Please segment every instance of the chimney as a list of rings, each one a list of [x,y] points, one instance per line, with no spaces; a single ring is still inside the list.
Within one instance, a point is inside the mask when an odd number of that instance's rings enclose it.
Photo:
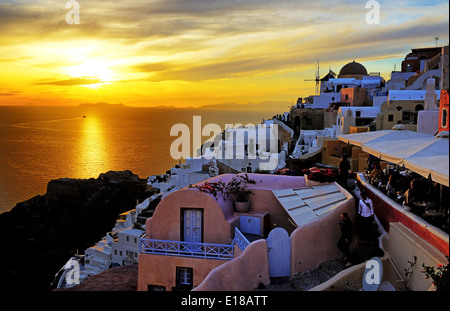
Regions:
[[[437,98],[435,88],[435,79],[433,78],[428,78],[427,81],[426,85],[425,102],[425,110],[438,110],[439,108],[436,104]]]

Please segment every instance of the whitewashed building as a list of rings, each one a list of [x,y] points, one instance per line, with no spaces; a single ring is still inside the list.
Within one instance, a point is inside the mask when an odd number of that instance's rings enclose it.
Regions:
[[[356,106],[354,107],[340,107],[337,114],[336,121],[336,135],[348,134],[351,126],[368,126],[374,121],[375,121],[380,111],[379,107],[360,107]]]

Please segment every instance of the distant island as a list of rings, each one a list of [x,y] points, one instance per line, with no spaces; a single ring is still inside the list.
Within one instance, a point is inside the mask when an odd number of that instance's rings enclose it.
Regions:
[[[142,108],[165,109],[217,109],[230,110],[228,109],[237,110],[241,109],[246,110],[254,109],[265,110],[271,110],[283,108],[291,108],[292,103],[288,101],[265,101],[260,103],[256,103],[250,102],[245,104],[241,104],[233,102],[218,104],[203,105],[197,108],[191,106],[185,107],[178,107],[166,105],[162,105],[145,107],[138,107],[128,106],[121,103],[117,104],[112,104],[104,102],[90,103],[82,103],[77,106],[83,108]]]
[[[95,103],[83,103],[78,105],[78,107],[83,108],[128,108],[131,106],[127,106],[121,103],[117,104],[112,104],[104,102],[99,102]]]
[[[263,101],[265,102],[258,103],[254,103],[250,102],[245,104],[240,104],[231,102],[231,103],[216,104],[212,105],[205,105],[198,107],[201,109],[256,109],[254,108],[265,110],[270,110],[284,108],[290,108],[292,104],[291,102],[287,101]]]

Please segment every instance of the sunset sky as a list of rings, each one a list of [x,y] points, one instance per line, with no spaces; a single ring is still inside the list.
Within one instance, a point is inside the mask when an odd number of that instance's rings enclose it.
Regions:
[[[174,105],[179,107],[232,102],[239,103],[273,101],[288,101],[314,94],[316,84],[303,80],[314,78],[316,61],[320,59],[320,72],[323,77],[329,68],[338,73],[341,67],[352,60],[362,63],[371,72],[380,72],[386,80],[396,64],[398,69],[406,54],[413,48],[435,46],[435,36],[439,37],[438,46],[448,45],[449,9],[448,1],[422,1],[416,0],[380,1],[380,24],[366,24],[366,1],[240,0],[114,0],[108,1],[80,0],[80,24],[66,24],[66,14],[71,10],[66,8],[66,0],[0,0],[0,105],[75,105],[88,102],[121,103],[132,106]]]

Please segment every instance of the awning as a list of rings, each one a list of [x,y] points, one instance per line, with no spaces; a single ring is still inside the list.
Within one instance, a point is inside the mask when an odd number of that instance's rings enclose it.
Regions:
[[[385,142],[408,139],[415,139],[419,138],[430,137],[430,135],[422,133],[406,130],[379,130],[381,131],[361,132],[363,133],[350,134],[342,135],[338,136],[338,139],[347,143],[355,145],[360,147],[364,144],[371,142],[371,143],[378,142]]]
[[[442,185],[449,186],[449,156],[443,155],[439,156],[413,157],[405,160],[405,166],[417,173],[421,175],[426,177],[431,176],[432,180]]]
[[[432,180],[444,185],[449,186],[449,145],[448,138],[443,137],[439,138],[426,134],[403,130],[384,130],[371,132],[345,135],[338,136],[338,139],[347,143],[359,146],[366,152],[371,154],[385,161],[403,166],[425,177],[431,177]]]

